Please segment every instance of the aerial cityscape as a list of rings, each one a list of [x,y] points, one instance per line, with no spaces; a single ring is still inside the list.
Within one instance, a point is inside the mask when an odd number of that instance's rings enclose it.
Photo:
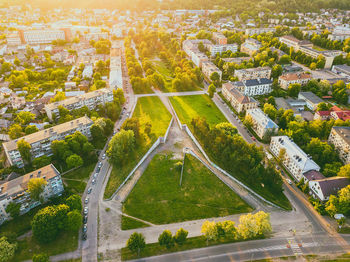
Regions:
[[[147,262],[198,261],[226,262],[237,261],[350,261],[350,0],[92,0],[0,0],[0,262],[57,262],[143,261]]]

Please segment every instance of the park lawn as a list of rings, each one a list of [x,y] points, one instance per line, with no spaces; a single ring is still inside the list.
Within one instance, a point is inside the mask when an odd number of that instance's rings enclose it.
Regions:
[[[153,60],[152,63],[156,71],[162,75],[166,78],[174,78],[172,77],[172,73],[171,71],[163,61],[159,60]]]
[[[67,179],[63,178],[63,181],[65,185],[65,189],[73,193],[78,194],[79,194],[81,197],[86,187],[87,183],[83,181],[79,180],[75,180]]]
[[[65,232],[58,236],[58,237],[55,241],[48,243],[43,244],[39,244],[34,238],[28,237],[23,240],[18,241],[18,247],[12,260],[13,262],[18,261],[22,261],[27,260],[32,258],[33,254],[45,253],[50,256],[54,255],[68,252],[76,250],[78,247],[78,232],[74,233],[69,232]]]
[[[234,214],[251,212],[252,208],[196,159],[190,155],[186,155],[185,163],[182,181],[182,186],[179,185],[180,179],[180,170],[176,169],[175,165],[179,160],[172,159],[172,154],[164,155],[158,154],[153,159],[126,200],[123,206],[123,212],[127,214],[155,224],[165,224],[184,221],[223,216]]]
[[[71,179],[77,179],[82,180],[89,179],[89,178],[95,167],[97,161],[93,161],[95,162],[89,163],[69,172],[65,173],[62,177],[64,178]]]
[[[212,100],[206,95],[194,95],[190,96],[184,96],[170,97],[170,100],[182,124],[187,124],[191,129],[191,122],[193,118],[200,117],[205,117],[210,126],[218,124],[222,122],[228,122],[226,118]]]
[[[152,145],[158,138],[159,136],[163,136],[165,134],[168,127],[171,119],[171,115],[158,97],[142,97],[138,99],[136,107],[133,116],[139,118],[140,120],[141,129],[143,129],[145,123],[150,122],[152,126],[150,138],[145,135],[142,136],[141,140],[130,157],[129,161],[127,161],[125,165],[121,166],[113,166],[104,194],[104,198],[106,199],[110,198],[120,185],[124,181],[128,175]]]
[[[121,225],[121,229],[123,230],[127,230],[131,229],[140,228],[148,227],[150,226],[142,222],[131,218],[126,216],[122,216]]]

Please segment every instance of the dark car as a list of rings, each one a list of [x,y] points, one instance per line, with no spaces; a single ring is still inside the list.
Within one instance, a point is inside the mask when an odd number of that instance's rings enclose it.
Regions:
[[[83,223],[86,224],[88,219],[87,215],[85,215],[83,219]]]
[[[87,239],[87,235],[86,232],[83,232],[82,237],[83,240],[86,240]]]

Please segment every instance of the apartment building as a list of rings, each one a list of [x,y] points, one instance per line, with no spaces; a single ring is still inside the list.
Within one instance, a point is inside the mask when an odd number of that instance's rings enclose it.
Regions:
[[[285,44],[289,47],[294,47],[292,48],[296,51],[299,51],[299,49],[302,45],[304,47],[308,47],[312,48],[313,46],[313,45],[310,41],[304,40],[300,40],[292,36],[288,35],[287,35],[279,38],[279,41]]]
[[[213,39],[217,45],[227,45],[227,38],[220,32],[213,32],[213,36],[212,34]]]
[[[248,38],[241,46],[241,52],[246,53],[250,55],[252,55],[258,51],[262,46],[262,44],[258,41],[252,38]]]
[[[298,95],[298,99],[303,100],[306,102],[306,106],[311,110],[316,111],[317,107],[320,103],[324,102],[323,100],[313,93],[311,92],[300,92]]]
[[[6,36],[6,38],[8,46],[18,46],[22,44],[21,39],[18,33],[18,32],[14,33],[13,33]]]
[[[345,64],[343,65],[335,65],[332,67],[332,71],[337,74],[341,76],[341,77],[348,78],[346,79],[350,80],[350,66],[349,66]]]
[[[207,61],[202,63],[202,71],[204,75],[207,79],[210,79],[210,76],[215,72],[219,73],[220,79],[221,81],[222,76],[222,72],[216,65],[209,61]]]
[[[238,45],[236,44],[217,45],[210,44],[206,44],[205,46],[209,51],[212,57],[214,57],[217,55],[215,54],[220,54],[229,50],[233,53],[237,52],[238,50]]]
[[[246,111],[250,109],[256,108],[258,107],[258,103],[254,98],[250,97],[247,96],[242,93],[230,83],[224,83],[222,87],[222,93],[223,95],[236,111],[239,113]]]
[[[320,51],[308,46],[300,46],[298,50],[315,59],[316,59],[320,56],[324,57],[325,61],[325,65],[324,68],[327,69],[333,68],[332,67],[335,56],[343,55],[343,52],[339,50],[328,50]]]
[[[11,165],[15,165],[19,167],[24,167],[24,162],[19,151],[17,146],[17,142],[22,139],[30,144],[31,148],[30,152],[33,159],[46,155],[48,156],[52,155],[51,146],[52,141],[57,140],[63,140],[67,136],[73,134],[78,131],[84,135],[89,139],[91,139],[90,129],[94,122],[86,116],[80,118],[52,127],[48,129],[42,130],[37,132],[20,138],[15,140],[12,140],[3,144],[4,151],[8,162]]]
[[[207,39],[186,39],[188,40],[184,40],[182,44],[183,48],[183,49],[190,58],[192,58],[192,54],[194,51],[198,51],[198,45],[201,41],[205,47],[205,45],[211,45],[212,43]]]
[[[83,79],[85,78],[89,78],[91,79],[93,75],[93,66],[91,65],[86,65],[82,73],[82,77]]]
[[[192,61],[196,66],[201,68],[203,63],[204,62],[210,61],[209,60],[209,59],[207,55],[201,52],[197,51],[193,51],[192,54],[191,59]]]
[[[20,215],[25,214],[33,208],[40,205],[42,203],[40,201],[36,201],[30,198],[30,195],[27,190],[29,181],[34,178],[43,178],[47,183],[41,195],[42,199],[46,202],[52,197],[56,196],[60,196],[64,190],[62,180],[60,174],[56,168],[51,164],[34,171],[4,183],[0,185],[0,224],[12,218],[10,216],[6,211],[6,207],[12,202],[20,204]]]
[[[331,131],[328,140],[329,143],[333,144],[338,153],[341,160],[346,164],[350,164],[350,127],[334,126]]]
[[[348,26],[339,26],[335,27],[332,33],[328,35],[328,39],[333,40],[343,41],[350,37],[350,27]]]
[[[304,85],[310,81],[312,77],[311,76],[310,74],[305,73],[301,73],[297,72],[299,73],[288,73],[280,76],[278,80],[280,87],[286,90],[288,89],[289,85],[298,83],[296,84]]]
[[[253,79],[240,81],[232,82],[232,85],[236,88],[240,90],[243,94],[249,96],[262,95],[270,93],[272,90],[272,80],[265,78],[260,78],[256,79]]]
[[[123,88],[123,80],[122,61],[123,45],[123,41],[113,41],[111,50],[110,55],[110,67],[109,84],[110,88],[115,88],[113,89],[119,88]]]
[[[281,149],[285,149],[285,154],[283,160],[283,165],[293,176],[298,182],[303,178],[303,174],[310,170],[314,170],[319,171],[320,167],[301,149],[292,141],[292,139],[287,136],[275,136],[271,138],[270,147],[271,152],[278,158],[281,150]]]
[[[318,199],[321,201],[328,201],[330,196],[333,195],[337,195],[338,191],[347,186],[350,185],[350,181],[348,178],[344,177],[331,177],[322,179],[319,180],[309,181],[310,195],[316,199]]]
[[[271,32],[275,32],[277,30],[273,27],[269,27],[271,28],[248,28],[245,30],[245,34],[249,36],[251,36],[255,34],[259,35],[259,34]]]
[[[259,68],[255,68],[243,69],[235,70],[234,75],[234,76],[238,78],[239,81],[248,80],[252,79],[265,78],[270,79],[271,77],[271,68],[269,67],[257,67]]]
[[[278,125],[273,121],[259,108],[253,108],[255,109],[250,109],[246,111],[246,116],[251,116],[252,121],[253,123],[252,128],[258,136],[262,139],[263,139],[266,134],[270,134],[271,135],[275,134],[278,130]]]
[[[108,88],[105,88],[87,93],[74,97],[48,104],[46,104],[44,108],[49,119],[53,121],[54,115],[59,118],[59,111],[58,106],[62,106],[69,110],[78,109],[83,108],[81,107],[87,106],[91,110],[95,109],[99,105],[103,105],[110,102],[113,102],[113,90]]]
[[[66,34],[64,30],[54,29],[47,29],[45,30],[28,30],[24,31],[20,30],[19,33],[22,43],[23,44],[48,44],[55,40],[66,40]]]

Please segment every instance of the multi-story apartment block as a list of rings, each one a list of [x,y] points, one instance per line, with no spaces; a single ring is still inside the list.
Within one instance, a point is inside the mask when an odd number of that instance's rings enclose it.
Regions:
[[[122,53],[123,45],[121,41],[113,41],[111,50],[110,55],[110,65],[109,84],[110,88],[123,88],[123,81],[122,60],[121,55]]]
[[[253,79],[240,81],[232,82],[232,85],[238,89],[245,95],[251,96],[269,94],[272,90],[272,80],[265,78],[260,78],[256,79]]]
[[[202,71],[204,75],[207,79],[210,79],[210,76],[215,72],[217,72],[219,75],[221,81],[222,74],[221,70],[217,67],[216,66],[216,65],[209,61],[202,63]]]
[[[256,134],[262,139],[263,139],[266,134],[274,135],[278,130],[278,125],[273,121],[259,108],[253,108],[255,109],[250,109],[246,111],[246,117],[247,115],[251,116],[252,121],[253,123],[252,127]]]
[[[50,43],[55,40],[66,40],[66,34],[65,30],[48,29],[46,30],[28,30],[24,31],[20,30],[19,33],[22,43],[29,44],[46,44]]]
[[[350,127],[334,126],[331,131],[328,140],[329,143],[333,144],[338,153],[341,160],[346,164],[350,164]]]
[[[289,86],[289,85],[297,83],[301,85],[303,85],[307,83],[307,82],[311,80],[311,75],[306,73],[288,73],[279,77],[278,81],[280,86],[284,89],[287,90]]]
[[[243,94],[236,88],[230,83],[224,83],[222,87],[222,93],[223,95],[238,113],[249,110],[250,109],[257,108],[258,104],[258,103],[254,98],[250,97],[247,96]]]
[[[236,44],[234,44],[220,45],[206,44],[205,46],[209,51],[212,57],[213,57],[217,54],[220,54],[224,52],[229,50],[233,53],[237,52],[238,50],[238,45]]]
[[[3,144],[4,151],[7,158],[7,160],[10,165],[15,165],[19,167],[24,167],[24,162],[19,151],[17,146],[17,142],[22,139],[30,144],[31,148],[30,152],[33,159],[46,155],[48,156],[52,155],[51,146],[52,141],[57,140],[63,140],[67,136],[73,134],[78,131],[84,135],[89,139],[91,139],[91,134],[90,129],[94,122],[86,116],[80,118],[52,127],[48,129],[42,130],[37,132],[20,138],[15,140],[12,140]]]
[[[183,48],[183,49],[190,58],[192,58],[192,54],[194,51],[198,51],[198,45],[201,41],[205,47],[206,44],[207,45],[211,45],[212,43],[207,39],[197,39],[191,40],[193,39],[186,39],[188,40],[184,40],[182,44]]]
[[[313,46],[313,45],[310,41],[304,40],[300,40],[292,36],[288,35],[287,35],[279,38],[279,41],[285,44],[289,47],[293,47],[295,51],[299,51],[299,49],[302,45],[304,47],[308,47],[312,48]]]
[[[328,35],[328,39],[333,40],[343,41],[348,38],[350,38],[350,27],[348,26],[338,26],[337,28],[336,26],[332,33]]]
[[[93,75],[93,66],[91,65],[86,65],[82,73],[82,78],[89,78],[91,79]]]
[[[10,34],[6,36],[7,44],[10,46],[17,46],[22,44],[21,39],[17,31],[16,33]]]
[[[298,182],[303,178],[303,174],[308,171],[313,170],[319,171],[320,167],[301,149],[292,141],[292,139],[287,136],[275,136],[271,138],[270,147],[271,152],[277,157],[280,157],[280,153],[281,149],[285,149],[285,153],[283,157],[283,161],[282,162],[284,166],[293,176]]]
[[[69,110],[78,109],[83,108],[81,107],[87,106],[91,110],[95,109],[99,105],[103,105],[109,102],[113,102],[113,90],[108,88],[104,88],[84,94],[79,96],[73,97],[60,101],[48,104],[44,108],[49,119],[53,121],[53,116],[59,117],[59,111],[58,107],[62,106]]]
[[[220,32],[213,32],[213,36],[212,34],[213,40],[214,40],[216,44],[221,45],[227,45],[227,38]]]
[[[255,68],[243,69],[235,70],[234,75],[234,76],[238,78],[239,81],[248,80],[252,79],[265,78],[270,79],[271,75],[271,68],[269,67],[257,67],[259,68]]]
[[[209,61],[209,59],[207,55],[201,52],[197,51],[193,51],[192,53],[192,57],[191,58],[193,62],[196,66],[201,68],[204,61],[205,62]]]
[[[248,28],[245,30],[245,34],[249,36],[251,36],[255,34],[259,35],[259,34],[271,32],[275,32],[277,30],[273,27],[269,27],[271,28]]]
[[[248,53],[246,54],[252,55],[258,51],[262,46],[262,44],[258,41],[252,38],[248,38],[241,46],[241,52]]]
[[[44,202],[45,202],[52,197],[61,195],[64,189],[60,174],[56,168],[51,164],[34,171],[4,183],[0,185],[0,224],[11,218],[10,215],[6,211],[6,207],[12,202],[20,204],[20,213],[21,215],[27,212],[33,208],[41,204],[41,201],[36,201],[30,198],[30,195],[27,190],[29,180],[35,178],[40,178],[44,179],[47,183],[41,195]]]
[[[320,103],[324,102],[323,100],[313,93],[311,92],[300,92],[298,95],[298,99],[303,100],[306,102],[306,106],[311,110],[315,111]]]
[[[346,79],[350,80],[350,66],[349,66],[345,64],[343,65],[335,65],[332,67],[332,71],[343,77],[348,78]]]

